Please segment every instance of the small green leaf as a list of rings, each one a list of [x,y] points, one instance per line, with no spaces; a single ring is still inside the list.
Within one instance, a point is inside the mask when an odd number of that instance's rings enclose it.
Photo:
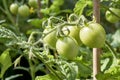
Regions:
[[[34,79],[37,80],[59,80],[57,77],[51,74],[47,74],[47,75],[42,76],[38,76]]]
[[[5,72],[12,64],[12,63],[9,53],[9,49],[6,50],[2,53],[0,57],[1,69],[0,78],[3,77],[3,76]]]

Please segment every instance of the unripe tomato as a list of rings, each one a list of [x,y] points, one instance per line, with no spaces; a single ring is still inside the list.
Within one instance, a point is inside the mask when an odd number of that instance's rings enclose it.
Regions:
[[[11,13],[16,15],[18,11],[18,4],[16,3],[12,3],[10,6],[10,11]]]
[[[38,7],[37,0],[29,0],[28,4],[30,4],[28,5],[34,8],[37,8]]]
[[[109,9],[117,15],[112,14],[110,11],[106,11],[105,18],[106,16],[106,20],[112,23],[115,23],[119,21],[120,19],[120,18],[116,16],[116,15],[120,16],[120,9],[112,8]]]
[[[43,38],[43,42],[48,45],[51,49],[55,49],[56,47],[57,36],[56,35],[56,31],[54,31],[48,34]],[[42,32],[44,33],[48,33],[51,29],[46,29]]]
[[[70,37],[61,37],[63,38],[59,38],[56,43],[56,49],[59,55],[63,58],[68,60],[72,60],[77,56],[78,52],[79,48],[78,50],[78,45],[74,39]]]
[[[29,11],[29,7],[26,5],[22,5],[18,8],[18,12],[20,16],[24,17],[28,17],[30,13]]]
[[[80,38],[82,42],[82,43],[89,47],[94,48],[99,48],[103,46],[105,42],[106,38],[106,34],[104,29],[100,24],[96,23],[90,23],[85,27],[83,27],[80,31],[80,35],[79,33],[80,37]]]
[[[68,32],[67,30],[68,28],[70,32],[68,36],[69,36],[75,39],[80,46],[82,43],[79,37],[80,28],[76,26],[66,26],[68,27],[64,27],[63,30],[64,34],[66,34],[67,36]]]

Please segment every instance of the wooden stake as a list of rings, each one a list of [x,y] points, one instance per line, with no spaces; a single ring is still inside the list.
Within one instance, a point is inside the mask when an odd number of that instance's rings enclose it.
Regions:
[[[93,80],[97,80],[95,76],[96,76],[96,73],[97,75],[100,71],[100,55],[102,51],[100,50],[102,49],[97,48],[93,48]],[[100,0],[93,0],[93,7],[94,5],[93,10],[93,14],[95,18],[97,23],[100,23]]]

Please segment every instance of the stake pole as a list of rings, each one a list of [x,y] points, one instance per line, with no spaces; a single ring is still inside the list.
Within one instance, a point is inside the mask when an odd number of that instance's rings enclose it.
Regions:
[[[102,52],[103,51],[99,48],[93,48],[93,80],[97,80],[95,76],[96,76],[96,73],[97,75],[100,71],[100,55]],[[100,0],[93,0],[93,14],[95,18],[97,23],[100,23]]]

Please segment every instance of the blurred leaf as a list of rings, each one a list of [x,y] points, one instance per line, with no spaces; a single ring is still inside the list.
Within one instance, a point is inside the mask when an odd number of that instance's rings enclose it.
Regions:
[[[114,80],[111,76],[111,74],[109,73],[103,74],[105,73],[100,73],[96,75],[97,80]]]
[[[113,40],[111,44],[113,47],[120,47],[120,29],[119,29],[113,34],[112,38]]]
[[[42,76],[38,76],[34,79],[37,80],[59,80],[57,77],[51,74],[47,74],[47,75]]]
[[[44,21],[46,19],[44,18],[40,19],[29,19],[27,22],[31,24],[33,26],[38,27],[36,28],[41,28],[42,27],[41,24],[42,26],[42,21]]]
[[[81,61],[76,61],[76,63],[78,67],[78,77],[85,77],[86,78],[91,75],[92,71],[91,68],[81,63]]]
[[[76,4],[74,9],[74,13],[78,15],[81,15],[85,7],[87,6],[88,2],[85,0],[79,0]]]
[[[6,20],[0,20],[0,24],[6,22]]]
[[[102,73],[97,74],[96,78],[97,76],[97,80],[120,80],[120,75],[119,77],[120,73],[120,65],[116,65],[111,67],[103,73]]]
[[[0,57],[1,69],[0,77],[4,77],[3,76],[5,72],[12,64],[11,58],[9,54],[9,49],[6,50],[2,53]]]

